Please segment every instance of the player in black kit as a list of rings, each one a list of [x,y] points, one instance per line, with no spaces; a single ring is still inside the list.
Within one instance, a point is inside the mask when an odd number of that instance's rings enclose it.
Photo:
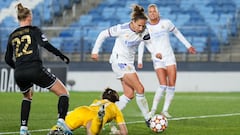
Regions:
[[[28,126],[28,121],[33,93],[32,88],[33,84],[39,85],[40,87],[47,88],[58,96],[59,96],[58,105],[58,118],[57,123],[58,127],[62,129],[66,134],[70,135],[73,133],[69,130],[65,124],[65,117],[68,110],[69,102],[69,94],[66,88],[59,79],[55,77],[52,73],[48,72],[45,67],[43,67],[41,58],[40,57],[39,47],[43,47],[57,56],[59,56],[62,60],[68,64],[70,62],[69,58],[64,55],[57,49],[50,44],[47,39],[38,27],[31,26],[32,20],[32,15],[31,11],[27,8],[23,7],[20,2],[17,6],[17,14],[20,27],[13,31],[9,37],[5,59],[6,63],[10,66],[15,69],[14,74],[15,80],[20,89],[24,96],[22,101],[21,110],[21,120],[20,135],[29,135]]]

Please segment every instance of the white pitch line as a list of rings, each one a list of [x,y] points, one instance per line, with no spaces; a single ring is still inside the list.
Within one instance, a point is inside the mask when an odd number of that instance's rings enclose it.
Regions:
[[[240,114],[240,113],[232,113],[230,114],[225,114],[211,115],[196,116],[188,117],[184,117],[174,118],[168,119],[171,120],[181,120],[194,119],[207,118],[222,117],[235,116],[239,116]]]
[[[18,132],[0,132],[0,135],[4,135],[15,134],[19,134],[19,130]],[[38,130],[30,130],[30,133],[36,132],[49,131],[51,130],[49,129],[40,129]]]
[[[239,116],[240,114],[240,113],[233,113],[229,114],[225,114],[211,115],[209,115],[195,116],[187,117],[171,118],[167,119],[170,121],[184,120],[195,119],[209,118],[222,117],[237,116]],[[42,129],[38,130],[30,130],[30,133],[37,132],[48,131],[51,129]],[[20,133],[18,132],[0,132],[0,135],[16,134]],[[126,122],[126,124],[131,124],[142,123],[145,121],[135,121],[131,122]]]

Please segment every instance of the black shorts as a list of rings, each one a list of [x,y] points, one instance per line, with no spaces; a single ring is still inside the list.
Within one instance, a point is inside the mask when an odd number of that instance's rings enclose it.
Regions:
[[[34,84],[35,84],[43,88],[51,88],[53,84],[54,84],[56,80],[56,76],[53,74],[47,71],[48,70],[41,65],[37,64],[32,64],[22,67],[20,67],[15,69],[15,73],[14,74],[15,80],[21,91],[23,93],[27,92],[33,85]]]

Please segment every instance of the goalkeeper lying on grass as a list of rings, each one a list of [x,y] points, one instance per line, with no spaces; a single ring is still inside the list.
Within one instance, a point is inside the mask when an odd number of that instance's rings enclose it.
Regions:
[[[48,135],[64,135],[63,130],[62,128],[66,128],[73,131],[74,130],[80,127],[85,127],[87,130],[87,135],[96,135],[100,134],[102,128],[106,123],[111,121],[114,120],[118,125],[119,129],[115,134],[123,135],[127,135],[128,133],[122,113],[116,105],[114,102],[119,101],[119,97],[118,93],[114,90],[108,88],[103,92],[101,100],[94,100],[93,103],[89,106],[81,106],[76,108],[72,111],[68,113],[65,119],[66,125],[60,127],[57,125],[53,126]]]

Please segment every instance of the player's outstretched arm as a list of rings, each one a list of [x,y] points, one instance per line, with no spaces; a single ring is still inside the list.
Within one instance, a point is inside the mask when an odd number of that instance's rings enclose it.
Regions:
[[[58,56],[67,64],[69,64],[70,60],[68,57],[63,54],[56,48],[49,43],[46,43],[43,47],[49,51],[50,52],[51,52],[57,56]]]
[[[104,30],[101,32],[100,33],[97,38],[91,53],[91,55],[92,53],[91,58],[96,61],[98,60],[98,54],[100,47],[101,49],[102,44],[105,40],[107,38],[110,36],[108,32],[108,30]]]

